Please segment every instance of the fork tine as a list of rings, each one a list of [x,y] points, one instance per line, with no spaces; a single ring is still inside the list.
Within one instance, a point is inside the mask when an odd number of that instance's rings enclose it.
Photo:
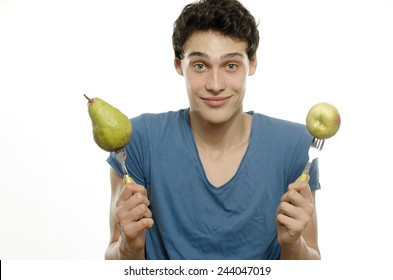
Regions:
[[[313,147],[319,150],[322,150],[324,143],[325,142],[324,139],[321,139],[314,137],[311,144]]]
[[[321,142],[319,150],[323,150],[322,149],[324,145],[325,140],[323,139],[321,139]]]
[[[317,139],[319,140],[317,146],[318,150],[322,150],[324,143],[324,139]]]

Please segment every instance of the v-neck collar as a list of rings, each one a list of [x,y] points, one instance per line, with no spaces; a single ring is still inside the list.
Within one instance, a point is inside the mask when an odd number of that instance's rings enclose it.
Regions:
[[[241,172],[243,166],[249,152],[252,141],[253,132],[255,124],[255,116],[252,110],[245,113],[252,115],[251,128],[248,144],[245,152],[235,173],[227,182],[222,185],[217,187],[210,182],[205,171],[202,161],[199,154],[198,150],[192,130],[189,114],[189,108],[184,110],[184,122],[186,129],[187,133],[188,143],[192,146],[193,156],[197,163],[199,170],[206,185],[210,188],[216,191],[220,191],[228,187],[232,181],[236,179],[238,173]]]

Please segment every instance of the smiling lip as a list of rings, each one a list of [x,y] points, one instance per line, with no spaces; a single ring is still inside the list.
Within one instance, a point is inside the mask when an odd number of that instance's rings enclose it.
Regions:
[[[212,107],[219,107],[225,104],[231,97],[232,96],[227,96],[225,97],[217,97],[201,98],[206,104]]]

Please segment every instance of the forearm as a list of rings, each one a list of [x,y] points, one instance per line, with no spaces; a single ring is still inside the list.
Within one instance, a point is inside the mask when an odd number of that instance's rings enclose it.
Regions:
[[[303,238],[300,238],[294,245],[288,246],[282,246],[281,250],[281,254],[280,258],[283,260],[320,260],[321,258],[319,251],[316,249],[307,245],[307,244]]]
[[[144,250],[140,250],[132,251],[128,249],[124,248],[124,244],[123,246],[120,241],[116,241],[116,242],[111,243],[108,247],[105,253],[105,259],[108,260],[141,260],[145,259],[145,254]]]

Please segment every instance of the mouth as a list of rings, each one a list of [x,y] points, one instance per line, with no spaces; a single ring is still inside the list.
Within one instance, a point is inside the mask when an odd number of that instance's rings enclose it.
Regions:
[[[208,106],[213,107],[218,107],[222,106],[228,102],[228,100],[233,96],[226,96],[222,97],[206,97],[208,98],[201,97],[201,98]]]

